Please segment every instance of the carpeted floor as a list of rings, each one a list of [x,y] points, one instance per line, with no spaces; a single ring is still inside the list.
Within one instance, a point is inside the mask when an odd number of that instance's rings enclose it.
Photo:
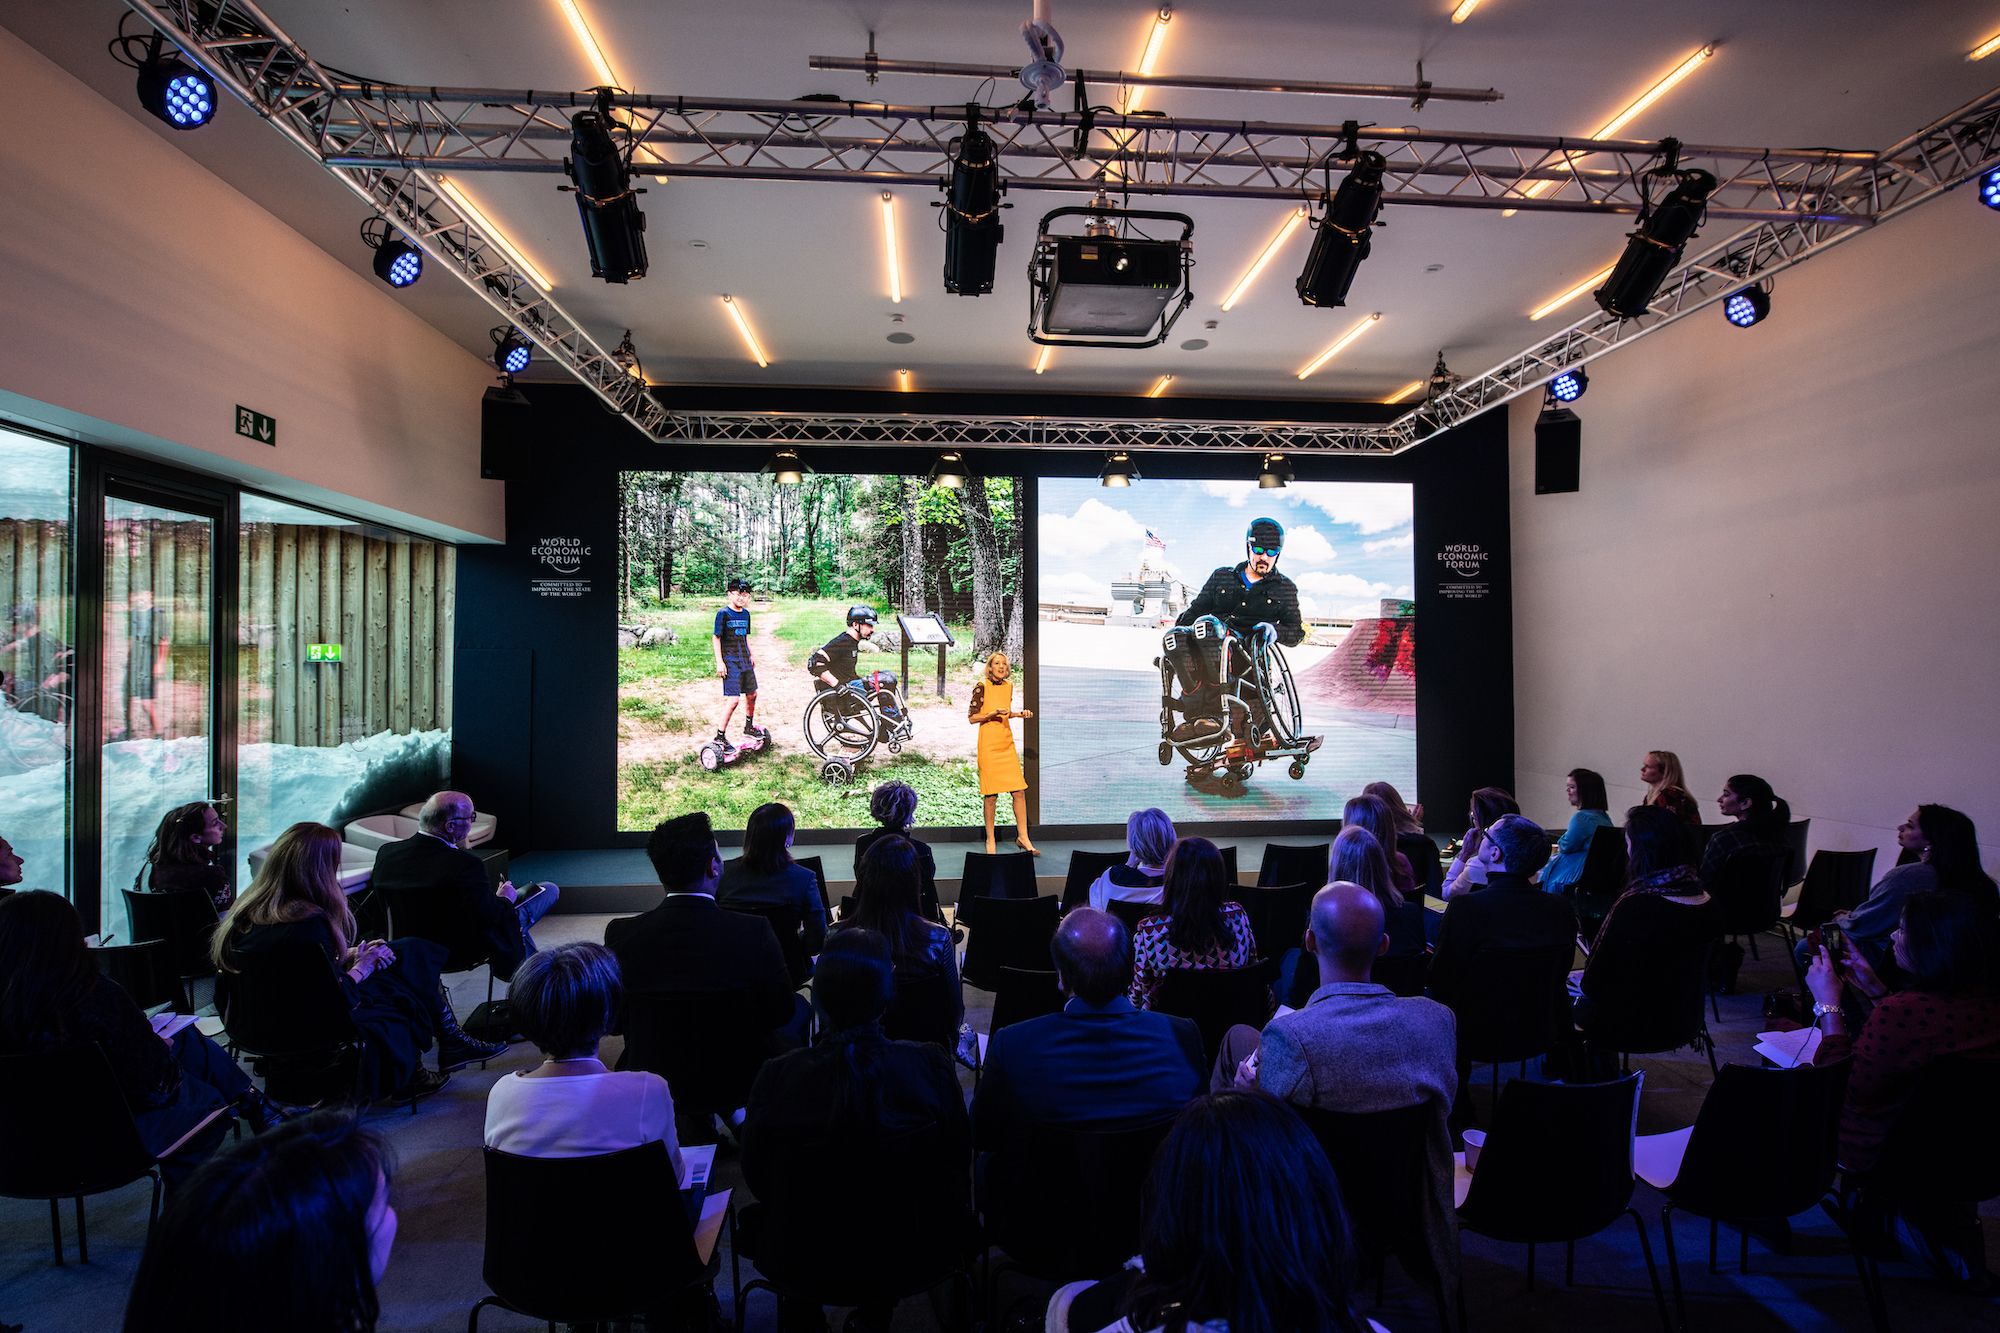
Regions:
[[[466,1069],[415,1114],[370,1111],[369,1122],[389,1137],[401,1166],[394,1187],[401,1228],[382,1292],[382,1330],[458,1330],[486,1288],[481,1279],[484,1222],[481,1139],[486,1094],[495,1079],[540,1057],[519,1046],[485,1070]],[[29,1333],[117,1329],[143,1242],[149,1187],[140,1184],[87,1200],[92,1262],[77,1265],[73,1211],[65,1204],[66,1266],[53,1266],[46,1203],[0,1199],[0,1323],[24,1323]],[[1723,1230],[1721,1272],[1707,1270],[1705,1226],[1684,1217],[1676,1227],[1691,1328],[1709,1332],[1863,1330],[1869,1326],[1848,1252],[1837,1230],[1816,1212],[1795,1219],[1795,1254],[1780,1257],[1753,1242],[1749,1274],[1735,1271],[1736,1233]],[[1483,1333],[1651,1328],[1658,1318],[1636,1236],[1628,1220],[1576,1247],[1576,1285],[1563,1285],[1561,1247],[1541,1246],[1536,1282],[1528,1288],[1525,1248],[1464,1236],[1468,1322]],[[1891,1318],[1899,1329],[2000,1329],[2000,1303],[1948,1292],[1907,1264],[1884,1266]],[[1681,1054],[1635,1061],[1647,1071],[1638,1131],[1661,1132],[1692,1124],[1711,1074],[1706,1059]],[[1720,998],[1721,1022],[1713,1025],[1721,1059],[1749,1063],[1764,990],[1794,983],[1779,940],[1763,938],[1763,962],[1746,962],[1737,995]],[[1438,1324],[1426,1297],[1392,1265],[1381,1304],[1369,1313],[1393,1333],[1422,1333]],[[605,917],[556,915],[536,929],[541,944],[601,938]],[[1634,1193],[1666,1283],[1658,1194],[1641,1182]],[[897,1310],[896,1333],[934,1328],[929,1303],[916,1299]],[[460,1014],[486,997],[482,970],[453,979]],[[738,1163],[726,1147],[716,1161],[716,1187],[742,1187]],[[776,1318],[768,1296],[752,1301],[749,1328],[770,1333]],[[967,988],[968,1018],[982,1031],[990,1017],[990,997]],[[540,1324],[488,1310],[480,1327],[495,1330],[542,1328]],[[1010,1278],[1003,1280],[999,1307],[1048,1288]],[[1472,1095],[1483,1120],[1490,1109],[1488,1070],[1475,1072]],[[1988,1222],[1989,1265],[2000,1271],[2000,1223]],[[720,1294],[725,1314],[733,1314],[726,1255]],[[2000,1207],[1988,1204],[1983,1215],[2000,1219]]]

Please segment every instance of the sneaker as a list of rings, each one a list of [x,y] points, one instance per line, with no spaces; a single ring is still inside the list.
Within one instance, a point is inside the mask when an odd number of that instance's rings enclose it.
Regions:
[[[746,721],[742,733],[745,737],[760,740],[768,740],[770,733],[765,729]]]
[[[1204,717],[1191,719],[1174,728],[1169,737],[1176,743],[1186,743],[1208,738],[1222,731],[1220,719]]]
[[[485,1062],[497,1057],[508,1049],[508,1042],[481,1042],[461,1032],[455,1036],[447,1037],[438,1044],[438,1068],[441,1073],[450,1073],[473,1063]]]
[[[424,1099],[443,1089],[450,1081],[450,1074],[433,1071],[420,1066],[406,1085],[378,1099],[375,1104],[379,1106],[393,1106]]]

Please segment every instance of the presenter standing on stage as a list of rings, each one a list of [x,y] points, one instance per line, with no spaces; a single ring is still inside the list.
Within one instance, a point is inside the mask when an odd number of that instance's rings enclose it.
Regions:
[[[968,715],[969,722],[979,727],[977,738],[977,766],[984,806],[987,854],[995,853],[995,820],[998,795],[1011,792],[1017,832],[1016,845],[1034,855],[1041,855],[1027,837],[1026,782],[1009,719],[1033,717],[1029,710],[1011,710],[1013,688],[1009,662],[1004,652],[990,654],[980,680],[973,688]]]

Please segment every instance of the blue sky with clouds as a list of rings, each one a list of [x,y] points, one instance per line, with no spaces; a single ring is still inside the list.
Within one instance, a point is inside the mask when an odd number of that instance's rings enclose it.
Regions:
[[[1324,616],[1375,615],[1381,598],[1413,595],[1412,487],[1405,483],[1295,483],[1283,489],[1260,490],[1254,481],[1141,481],[1127,489],[1102,487],[1095,479],[1044,479],[1038,483],[1039,601],[1107,604],[1110,581],[1137,571],[1143,558],[1197,590],[1213,568],[1242,561],[1245,530],[1253,519],[1268,515],[1286,528],[1285,551],[1278,568],[1299,585],[1303,613]],[[1144,547],[1148,527],[1166,541],[1166,554]]]

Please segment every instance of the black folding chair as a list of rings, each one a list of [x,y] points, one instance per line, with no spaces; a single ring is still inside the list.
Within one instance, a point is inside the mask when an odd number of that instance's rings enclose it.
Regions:
[[[325,953],[313,944],[258,950],[254,960],[245,959],[243,972],[220,974],[216,1004],[224,1022],[226,1042],[232,1053],[248,1056],[266,1080],[266,1093],[277,1100],[304,1105],[330,1100],[352,1101],[359,1097],[358,1083],[366,1050],[364,1036],[354,1023],[350,1004]],[[414,1097],[409,1111],[417,1113]]]
[[[1271,988],[1279,972],[1279,959],[1268,958],[1241,969],[1169,969],[1151,996],[1151,1010],[1194,1020],[1202,1035],[1206,1067],[1213,1066],[1228,1028],[1239,1024],[1261,1030],[1272,1013]]]
[[[1045,969],[1050,961],[1050,945],[1059,920],[1060,902],[1055,896],[1024,899],[993,898],[982,901],[977,922],[970,929],[962,971],[964,983],[989,992],[997,988],[1000,968]]]
[[[986,1164],[984,1197],[981,1202],[986,1241],[1006,1256],[988,1270],[986,1307],[992,1309],[992,1292],[1003,1272],[1015,1269],[1044,1282],[1064,1283],[1114,1272],[1139,1249],[1142,1191],[1157,1148],[1171,1127],[1172,1116],[1139,1127],[1103,1130],[1029,1122],[1018,1125]]]
[[[1808,848],[1810,819],[1792,821],[1787,825],[1786,844],[1791,854],[1786,870],[1785,885],[1786,891],[1802,882],[1808,865]]]
[[[1494,1095],[1499,1095],[1500,1064],[1519,1063],[1545,1055],[1563,1042],[1568,1011],[1566,981],[1575,950],[1572,941],[1525,949],[1479,948],[1468,961],[1465,982],[1456,988],[1457,1052],[1461,1087],[1468,1082],[1473,1064],[1491,1063]]]
[[[1756,935],[1774,928],[1780,922],[1791,854],[1789,847],[1754,846],[1745,848],[1726,858],[1717,869],[1708,887],[1709,894],[1719,902],[1722,918],[1721,935],[1726,938],[1741,936],[1748,938],[1751,957],[1758,958]]]
[[[99,946],[90,951],[98,972],[116,982],[141,1009],[151,1009],[161,1005],[172,1005],[177,1012],[188,1012],[191,1007],[172,959],[170,944],[161,938],[120,946]]]
[[[1628,857],[1623,829],[1614,826],[1595,828],[1579,877],[1572,889],[1571,895],[1581,934],[1587,939],[1593,938],[1598,926],[1626,885]]]
[[[460,952],[460,941],[464,933],[463,925],[454,914],[451,895],[428,889],[391,889],[371,886],[367,894],[383,915],[385,938],[417,937],[442,944],[453,951],[441,971],[448,973],[471,971],[483,966],[488,969],[487,1004],[491,1006],[495,982],[490,958],[484,954],[472,957]]]
[[[941,972],[921,977],[896,976],[896,995],[881,1020],[884,1033],[891,1039],[936,1043],[949,1054],[955,1052],[959,1029],[959,994],[948,984],[949,978]]]
[[[480,1311],[488,1305],[552,1324],[580,1325],[643,1320],[650,1314],[668,1315],[691,1294],[711,1291],[721,1263],[720,1246],[703,1262],[664,1142],[656,1141],[618,1152],[593,1156],[537,1158],[484,1149],[486,1216],[483,1277],[493,1294],[480,1299],[469,1314],[468,1330],[477,1333]]]
[[[816,879],[820,900],[823,906],[830,906],[822,857],[818,855],[794,857],[794,863],[811,871]]]
[[[211,896],[203,889],[144,893],[126,888],[123,892],[133,941],[165,941],[168,963],[183,983],[204,979],[213,982],[217,972],[209,956],[211,938],[219,920]],[[187,996],[190,1011],[195,1001],[191,989]]]
[[[651,1071],[666,1079],[673,1094],[678,1140],[680,1144],[716,1142],[712,1116],[726,1115],[746,1105],[754,1079],[772,1052],[772,1033],[758,1022],[754,997],[745,989],[721,991],[627,992],[625,1002],[625,1050],[618,1067]]]
[[[1239,888],[1235,895],[1249,915],[1257,950],[1261,957],[1281,959],[1291,950],[1300,949],[1309,923],[1313,898],[1324,884],[1301,883]]]
[[[794,987],[805,984],[812,974],[812,960],[806,950],[801,929],[801,912],[794,906],[777,904],[721,903],[728,910],[743,915],[761,917],[768,922],[779,945],[790,978]]]
[[[1631,1055],[1672,1051],[1688,1046],[1707,1054],[1713,1073],[1718,1070],[1713,1041],[1707,1026],[1708,1010],[1713,1003],[1707,987],[1709,963],[1716,941],[1692,943],[1671,954],[1661,950],[1658,970],[1665,983],[1644,1008],[1629,1012],[1611,1010],[1600,1004],[1593,1005],[1584,1035],[1592,1045],[1619,1052],[1621,1071],[1628,1071]]]
[[[1038,895],[1033,854],[1025,852],[997,854],[967,851],[962,871],[959,898],[961,916],[971,900],[983,898],[1027,899]]]
[[[988,1036],[1014,1023],[1062,1011],[1066,1002],[1059,985],[1058,973],[1053,970],[1033,970],[1002,966],[998,972]]]
[[[1388,1257],[1395,1256],[1407,1273],[1433,1295],[1441,1330],[1449,1330],[1447,1287],[1455,1289],[1456,1257],[1433,1254],[1426,1232],[1423,1204],[1427,1190],[1418,1186],[1431,1175],[1430,1136],[1437,1111],[1427,1102],[1376,1113],[1339,1113],[1315,1107],[1292,1105],[1319,1143],[1333,1168],[1351,1227],[1364,1281],[1372,1271],[1380,1288]]]
[[[1796,943],[1794,934],[1824,925],[1836,912],[1860,906],[1870,892],[1877,849],[1872,848],[1859,851],[1836,851],[1823,849],[1813,853],[1797,900],[1781,910],[1780,928],[1784,931],[1788,944]]]
[[[1065,914],[1077,906],[1087,904],[1089,887],[1111,867],[1125,864],[1128,859],[1127,852],[1094,852],[1072,850],[1061,900],[1061,910]]]
[[[1226,886],[1233,888],[1239,884],[1238,847],[1233,845],[1217,847],[1223,859]]]
[[[1286,845],[1270,843],[1265,846],[1257,880],[1258,886],[1309,884],[1314,891],[1328,883],[1331,844],[1301,845]]]
[[[1166,910],[1163,904],[1115,898],[1107,901],[1107,911],[1121,922],[1126,928],[1128,936],[1136,933],[1140,923],[1149,917],[1163,914]]]
[[[1438,846],[1428,835],[1419,833],[1404,833],[1397,836],[1397,850],[1403,853],[1411,865],[1418,891],[1436,896],[1441,893],[1445,864]]]

